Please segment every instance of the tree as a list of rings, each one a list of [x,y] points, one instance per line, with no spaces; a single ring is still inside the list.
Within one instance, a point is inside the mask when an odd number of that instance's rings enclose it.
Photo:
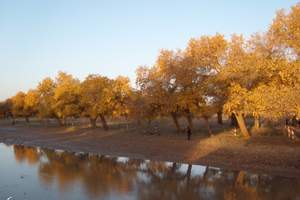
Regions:
[[[54,106],[53,106],[55,114],[58,118],[62,120],[62,124],[66,125],[66,122],[67,118],[72,117],[78,117],[80,114],[80,107],[79,100],[80,96],[79,93],[80,85],[80,81],[69,74],[63,72],[59,72],[57,77],[56,80],[56,86],[54,89]]]
[[[186,98],[192,100],[189,106],[190,110],[192,109],[195,114],[204,118],[206,122],[208,122],[208,118],[213,115],[212,111],[216,112],[219,118],[219,122],[222,123],[222,107],[224,100],[223,85],[219,84],[214,80],[220,71],[224,68],[227,48],[228,44],[223,35],[217,34],[213,36],[203,36],[197,39],[191,39],[186,49],[183,69],[185,73],[181,74],[186,74],[187,69],[189,72],[189,76],[182,76],[183,79],[186,79],[182,85],[183,91],[190,91],[189,98]],[[207,124],[209,128],[209,124],[207,123]]]
[[[129,110],[129,117],[132,119],[136,120],[138,125],[140,125],[143,120],[148,120],[146,121],[150,122],[158,116],[159,114],[160,107],[157,104],[149,102],[147,96],[146,98],[144,94],[142,91],[136,90],[137,91],[132,91],[129,101],[127,105]]]
[[[55,99],[54,98],[54,92],[56,85],[54,81],[50,78],[45,78],[44,80],[40,82],[37,88],[37,91],[39,99],[38,102],[39,102],[38,107],[38,117],[42,119],[52,118],[53,117],[57,119],[58,119],[59,123],[61,123],[57,116],[55,115],[54,108]],[[47,124],[47,119],[46,122]]]
[[[283,49],[285,55],[293,54],[291,55],[294,56],[296,55],[297,59],[299,59],[300,53],[300,37],[299,33],[300,25],[299,21],[300,13],[300,3],[295,4],[297,5],[292,6],[290,12],[286,12],[285,10],[281,10],[277,12],[276,18],[273,21],[268,34],[272,37],[274,43],[275,41],[277,48],[278,49]]]
[[[300,67],[297,61],[292,61],[278,53],[277,47],[272,43],[273,41],[266,35],[254,35],[247,43],[240,38],[233,38],[228,56],[227,67],[222,71],[221,75],[230,83],[228,100],[224,106],[225,110],[229,113],[233,112],[236,116],[239,125],[244,136],[249,138],[249,134],[244,121],[243,116],[249,115],[253,116],[255,120],[254,127],[259,128],[259,118],[262,117],[272,119],[279,119],[288,116],[288,113],[295,113],[295,105],[298,105],[299,100],[296,100],[297,88],[299,88]],[[287,99],[295,99],[293,103]]]
[[[26,95],[24,101],[24,112],[26,117],[27,115],[27,118],[31,117],[37,114],[38,110],[39,100],[39,96],[37,91],[35,90],[29,90]]]
[[[24,92],[19,92],[13,97],[12,98],[12,113],[14,118],[23,117],[27,118],[26,119],[26,122],[28,122],[28,116],[26,116],[25,111],[25,96],[26,96]]]
[[[101,119],[102,125],[105,130],[108,130],[108,126],[106,120],[106,116],[110,116],[112,114],[113,110],[112,94],[113,94],[112,88],[113,82],[112,80],[106,77],[98,75],[90,75],[81,83],[80,92],[80,102],[83,109],[83,115],[89,117],[92,127],[96,127],[96,123],[98,116]]]
[[[112,101],[114,105],[113,106],[113,116],[123,116],[126,118],[128,117],[129,113],[128,104],[132,94],[132,89],[130,86],[130,80],[126,77],[120,76],[113,80],[112,87]]]
[[[150,68],[146,67],[139,67],[137,71],[137,82],[138,88],[142,91],[143,95],[147,100],[146,101],[154,108],[159,109],[159,114],[163,116],[167,115],[171,116],[178,132],[181,132],[181,128],[178,119],[182,112],[182,109],[178,103],[178,88],[176,76],[175,72],[178,68],[178,57],[179,53],[167,50],[162,50],[160,53],[156,62],[156,65]]]
[[[2,102],[0,102],[0,118],[7,118],[12,117],[12,100],[10,99],[8,99]]]

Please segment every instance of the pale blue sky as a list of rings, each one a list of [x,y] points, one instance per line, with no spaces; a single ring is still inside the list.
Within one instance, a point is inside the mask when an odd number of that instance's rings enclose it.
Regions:
[[[34,88],[40,80],[47,76],[54,77],[59,70],[69,72],[81,79],[91,73],[98,73],[112,77],[119,75],[125,75],[135,79],[135,70],[138,65],[149,65],[153,64],[160,48],[184,48],[191,37],[196,37],[206,34],[222,33],[227,37],[234,33],[242,33],[248,36],[255,32],[265,31],[275,15],[276,10],[283,8],[288,8],[299,1],[293,0],[254,0],[248,1],[234,0],[149,0],[45,0],[0,0],[0,100],[7,98],[20,90],[26,91],[30,88]]]

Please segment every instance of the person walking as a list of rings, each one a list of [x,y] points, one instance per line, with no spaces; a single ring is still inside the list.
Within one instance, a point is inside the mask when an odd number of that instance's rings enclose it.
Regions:
[[[190,126],[187,126],[187,130],[186,128],[187,134],[187,140],[191,140],[191,136],[192,134]]]

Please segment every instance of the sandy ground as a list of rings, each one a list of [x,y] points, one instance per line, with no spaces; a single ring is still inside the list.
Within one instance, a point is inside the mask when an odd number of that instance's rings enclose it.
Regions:
[[[232,133],[227,131],[211,137],[204,136],[200,134],[194,134],[191,141],[187,141],[185,134],[156,134],[152,135],[136,129],[116,128],[109,131],[104,131],[100,128],[95,129],[85,128],[34,127],[22,126],[17,127],[7,126],[0,126],[0,142],[8,144],[20,144],[28,146],[36,146],[54,149],[59,149],[77,152],[87,152],[118,156],[124,156],[134,158],[185,163],[206,165],[237,170],[245,170],[253,172],[270,174],[283,176],[300,177],[300,143],[290,141],[282,136],[257,136],[252,138],[247,142],[242,139],[235,137]]]

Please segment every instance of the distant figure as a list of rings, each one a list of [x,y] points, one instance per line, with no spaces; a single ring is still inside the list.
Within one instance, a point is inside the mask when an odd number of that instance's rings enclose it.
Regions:
[[[192,131],[191,133],[191,129],[188,125],[186,131],[187,129],[187,140],[190,140],[191,139]]]

